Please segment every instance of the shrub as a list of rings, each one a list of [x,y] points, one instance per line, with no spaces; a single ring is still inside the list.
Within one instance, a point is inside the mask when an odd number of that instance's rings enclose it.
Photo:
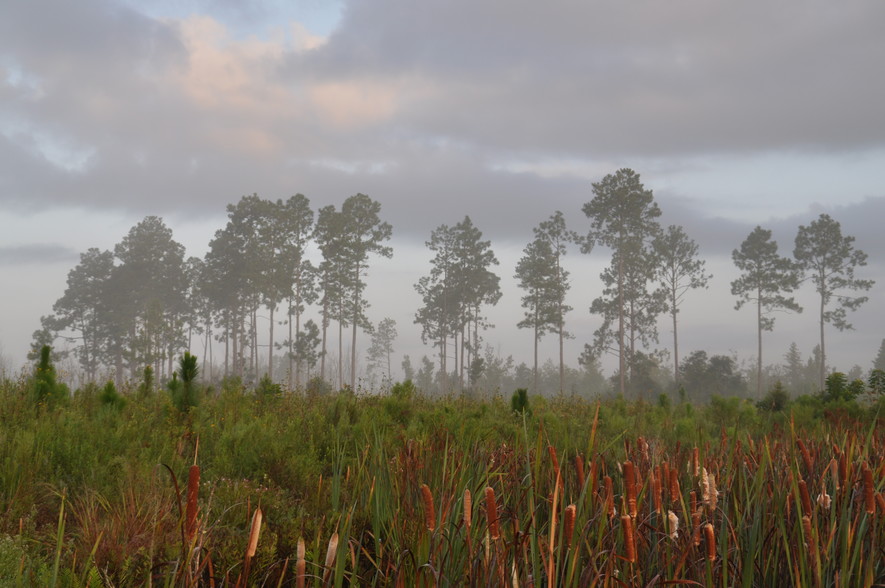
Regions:
[[[777,381],[774,386],[761,400],[756,403],[757,409],[768,412],[783,412],[789,403],[789,395],[781,382]]]
[[[33,397],[36,404],[42,404],[53,405],[68,398],[69,391],[66,385],[57,381],[57,374],[51,358],[51,347],[45,344],[41,349],[40,356],[36,365],[33,380]]]
[[[511,398],[511,407],[514,412],[520,415],[530,415],[531,411],[528,398],[527,389],[521,388],[514,392]]]

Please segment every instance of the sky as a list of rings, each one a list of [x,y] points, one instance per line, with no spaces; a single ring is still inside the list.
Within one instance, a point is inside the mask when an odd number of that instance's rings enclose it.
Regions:
[[[484,334],[486,342],[518,361],[530,361],[531,335],[514,327],[522,315],[513,270],[534,226],[560,209],[572,229],[585,234],[590,226],[580,207],[592,198],[591,183],[625,166],[634,169],[654,193],[666,224],[679,224],[698,242],[713,278],[708,290],[690,293],[680,316],[680,351],[703,349],[748,360],[756,353],[752,310],[735,311],[729,282],[737,277],[730,254],[757,224],[772,230],[783,255],[790,255],[797,227],[829,213],[870,257],[860,276],[878,280],[867,305],[853,315],[854,332],[827,331],[830,360],[837,368],[868,367],[885,335],[882,290],[885,286],[885,147],[884,4],[877,0],[842,3],[808,1],[716,3],[699,0],[594,1],[450,0],[237,1],[11,0],[0,4],[0,366],[16,370],[23,362],[33,332],[65,289],[65,276],[88,247],[111,248],[145,215],[161,215],[190,255],[203,256],[214,232],[225,224],[225,206],[252,192],[273,200],[303,192],[315,209],[364,192],[382,204],[382,216],[394,227],[394,258],[373,262],[367,295],[373,323],[389,315],[398,322],[397,354],[432,355],[412,321],[421,302],[412,285],[430,269],[425,243],[435,226],[458,223],[467,214],[493,244],[505,294],[489,315],[496,328]],[[575,249],[566,258],[573,277],[568,323],[576,336],[568,348],[572,363],[601,321],[587,310],[600,291],[598,274],[608,261],[603,250],[584,256]],[[765,335],[766,363],[777,363],[793,340],[807,357],[817,338],[813,287],[805,283],[798,297],[806,312],[778,317],[774,332]],[[670,329],[662,318],[660,348],[669,348]],[[550,337],[541,352],[553,358],[555,343]]]

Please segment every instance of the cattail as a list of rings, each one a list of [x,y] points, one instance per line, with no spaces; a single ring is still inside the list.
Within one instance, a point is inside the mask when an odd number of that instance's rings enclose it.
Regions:
[[[679,518],[672,510],[668,510],[668,519],[669,537],[674,540],[678,540]]]
[[[831,498],[829,494],[828,495],[825,491],[818,495],[817,500],[818,505],[825,510],[829,510],[831,503]]]
[[[702,468],[702,478],[703,502],[709,507],[710,511],[715,511],[717,507],[719,493],[716,487],[715,479],[714,475],[707,472],[706,468]]]
[[[863,461],[862,468],[862,472],[864,491],[865,510],[867,514],[875,514],[876,510],[876,507],[874,495],[874,489],[872,472],[867,463]]]
[[[811,519],[809,515],[803,515],[802,520],[803,531],[804,531],[806,542],[806,547],[810,548],[814,545],[812,529]]]
[[[692,537],[693,543],[696,547],[700,545],[701,537],[701,511],[694,511],[692,514],[692,522],[693,532]]]
[[[576,513],[576,505],[571,504],[565,508],[563,529],[564,535],[564,540],[567,548],[571,548],[575,523]]]
[[[485,488],[485,495],[486,511],[491,539],[496,540],[500,537],[500,533],[498,521],[496,500],[494,490],[491,486]]]
[[[812,513],[812,505],[808,489],[805,480],[800,478],[797,484],[799,489],[801,501],[803,507],[803,511],[810,516]]]
[[[323,585],[327,585],[332,573],[332,567],[335,562],[339,539],[338,533],[334,532],[330,538],[327,548],[325,563],[325,570],[323,580]]]
[[[425,484],[421,484],[420,489],[423,505],[425,517],[425,525],[428,531],[434,531],[435,527],[435,513],[433,497],[429,487]]]
[[[304,588],[305,584],[306,571],[305,548],[305,544],[303,538],[299,538],[297,545],[296,579],[296,588]]]
[[[802,440],[797,438],[797,444],[808,475],[811,475],[812,471],[812,460],[810,454]]]
[[[634,467],[631,461],[625,461],[622,465],[626,490],[625,490],[629,515],[635,518],[637,513],[637,491]]]
[[[678,470],[674,468],[670,470],[669,477],[669,491],[671,503],[675,501],[675,502],[679,502],[681,498],[681,491],[678,478]]]
[[[252,519],[248,545],[246,553],[246,557],[250,559],[254,557],[257,550],[257,548],[262,520],[262,512],[259,506],[255,511]]]
[[[606,475],[604,478],[604,482],[606,498],[606,505],[608,516],[612,519],[616,514],[614,500],[613,484],[611,477]]]
[[[690,493],[690,511],[693,515],[697,510],[697,497],[696,492],[692,490]]]
[[[469,531],[471,527],[472,517],[472,499],[471,494],[469,489],[465,489],[464,493],[463,504],[463,519],[466,527]]]
[[[596,485],[598,480],[598,464],[595,458],[591,461],[590,474],[590,483],[589,494],[592,496],[596,489]]]
[[[699,475],[700,471],[699,451],[698,447],[694,447],[693,450],[692,463],[694,475],[696,477]]]
[[[188,477],[187,495],[185,524],[185,534],[187,543],[191,542],[196,532],[196,525],[198,510],[198,505],[197,501],[198,495],[200,475],[200,470],[199,466],[195,464],[189,468]]]
[[[875,496],[876,501],[879,510],[882,515],[885,515],[885,495],[882,493],[877,493]]]
[[[704,526],[704,533],[707,546],[707,559],[712,562],[716,559],[716,548],[714,532],[714,526],[710,523],[706,523]]]
[[[579,453],[575,458],[575,464],[578,486],[579,491],[583,489],[585,484],[585,480],[584,463],[582,458]]]
[[[621,519],[624,535],[626,554],[626,559],[631,563],[635,563],[637,558],[636,555],[636,547],[634,530],[632,517],[628,515],[622,515]]]

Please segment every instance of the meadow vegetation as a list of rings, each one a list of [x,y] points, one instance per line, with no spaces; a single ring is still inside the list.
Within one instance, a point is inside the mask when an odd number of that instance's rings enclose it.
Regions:
[[[662,395],[652,402],[619,398],[539,397],[518,393],[479,398],[462,395],[429,399],[409,382],[396,384],[388,395],[357,395],[348,390],[288,392],[268,380],[251,389],[232,378],[211,389],[194,381],[193,358],[182,358],[172,387],[153,389],[152,377],[121,387],[90,384],[69,393],[54,377],[49,359],[43,356],[32,374],[0,382],[0,586],[257,586],[386,585],[641,586],[671,583],[708,586],[871,585],[885,581],[885,439],[881,395],[860,401],[835,382],[837,393],[791,398],[776,388],[762,401],[717,397],[701,406]]]

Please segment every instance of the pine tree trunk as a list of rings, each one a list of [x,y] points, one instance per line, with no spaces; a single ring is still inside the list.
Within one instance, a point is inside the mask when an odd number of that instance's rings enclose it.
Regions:
[[[275,304],[271,303],[269,310],[269,320],[270,324],[269,329],[269,341],[268,348],[269,352],[268,367],[268,377],[272,379],[274,378],[273,371],[274,340],[274,316]]]
[[[819,319],[820,327],[820,350],[819,383],[819,390],[824,390],[826,375],[826,368],[825,335],[825,309],[824,296],[821,294],[820,315]]]
[[[757,368],[757,398],[761,398],[762,370],[762,311],[761,288],[757,293],[757,323],[758,327],[757,332],[758,345]]]

